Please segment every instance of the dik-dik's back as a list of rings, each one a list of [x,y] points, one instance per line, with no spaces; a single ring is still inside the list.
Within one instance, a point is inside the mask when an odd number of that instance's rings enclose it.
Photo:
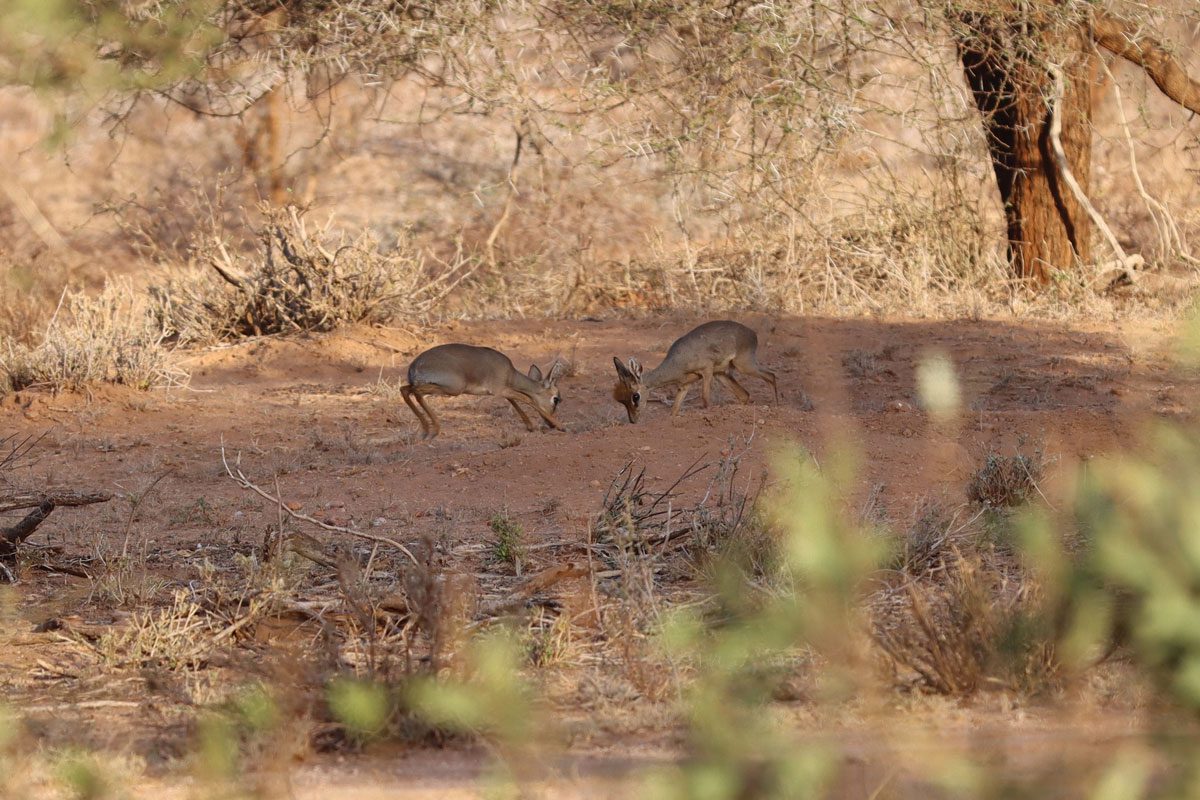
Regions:
[[[453,395],[464,394],[476,395],[485,394],[499,394],[502,387],[514,388],[519,390],[530,389],[531,380],[517,371],[509,358],[502,353],[491,348],[453,343],[434,347],[422,353],[410,364],[407,377],[410,386],[434,385],[440,387],[445,394]]]
[[[741,355],[753,358],[756,352],[758,341],[756,332],[740,323],[728,319],[703,323],[678,339],[671,345],[662,363],[643,378],[643,382],[655,388],[678,383],[689,375],[708,371],[723,372]]]

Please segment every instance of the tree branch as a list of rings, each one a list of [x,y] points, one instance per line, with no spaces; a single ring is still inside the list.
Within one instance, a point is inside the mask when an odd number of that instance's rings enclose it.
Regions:
[[[52,506],[80,506],[98,503],[106,502],[112,498],[111,493],[101,492],[58,491],[54,492],[36,492],[8,493],[0,495],[0,513],[16,509],[37,507],[49,502]]]
[[[390,537],[370,533],[346,527],[330,524],[294,510],[284,503],[281,497],[269,493],[250,481],[240,468],[240,456],[236,466],[231,466],[227,459],[225,448],[222,444],[221,449],[222,463],[228,476],[243,488],[251,491],[270,502],[276,504],[278,508],[289,516],[329,531],[343,533],[370,541],[390,545],[405,555],[416,565],[420,566],[420,563],[410,550],[401,543]]]
[[[30,536],[55,508],[55,504],[50,501],[45,501],[15,525],[5,528],[0,528],[0,556],[9,556],[16,551],[17,545]]]
[[[0,558],[11,558],[16,552],[18,545],[34,533],[40,524],[59,506],[69,507],[105,502],[111,499],[112,494],[99,492],[92,493],[73,491],[47,493],[30,493],[10,494],[0,498],[0,511],[4,511],[37,506],[19,522],[11,527],[0,528]],[[10,581],[12,577],[11,573],[5,570]]]
[[[1072,171],[1061,141],[1062,121],[1062,112],[1061,107],[1065,92],[1065,78],[1062,70],[1057,64],[1049,64],[1048,68],[1054,80],[1054,94],[1050,102],[1051,123],[1048,132],[1054,158],[1061,176],[1095,226],[1101,231],[1117,259],[1117,267],[1124,272],[1125,277],[1132,283],[1134,275],[1132,269],[1144,262],[1140,255],[1128,256],[1120,245],[1118,240],[1077,180]]]
[[[1106,50],[1143,68],[1158,87],[1167,97],[1194,113],[1200,113],[1200,83],[1190,77],[1177,59],[1158,40],[1142,35],[1135,25],[1101,13],[1094,20],[1092,32],[1096,42]]]

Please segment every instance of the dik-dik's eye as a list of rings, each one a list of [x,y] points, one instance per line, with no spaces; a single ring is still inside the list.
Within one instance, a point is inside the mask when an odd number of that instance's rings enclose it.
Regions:
[[[640,393],[634,393],[631,398],[634,405],[638,405],[640,402]]]
[[[561,402],[561,397],[557,396],[556,396],[552,398],[552,402],[555,408],[557,408]]]

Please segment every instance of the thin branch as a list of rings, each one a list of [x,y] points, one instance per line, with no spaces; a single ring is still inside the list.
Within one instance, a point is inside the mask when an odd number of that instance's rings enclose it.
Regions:
[[[1165,204],[1152,196],[1146,188],[1142,179],[1138,165],[1136,151],[1125,109],[1119,81],[1110,69],[1105,59],[1099,58],[1099,54],[1097,50],[1097,60],[1111,84],[1117,110],[1129,156],[1130,168],[1135,187],[1143,200],[1158,231],[1165,255],[1174,252],[1182,259],[1193,264],[1200,264],[1191,254],[1170,211]]]
[[[1076,179],[1071,169],[1061,141],[1062,121],[1061,107],[1065,91],[1065,78],[1062,70],[1057,64],[1047,64],[1054,81],[1054,94],[1050,102],[1051,121],[1049,131],[1049,136],[1055,161],[1061,176],[1096,227],[1101,231],[1118,260],[1118,268],[1124,270],[1126,278],[1133,282],[1133,267],[1143,262],[1141,255],[1127,256],[1116,237]]]
[[[10,174],[6,180],[0,181],[0,185],[14,207],[32,230],[50,249],[61,251],[75,251],[42,212],[32,198],[13,178]]]
[[[389,537],[361,531],[346,527],[329,524],[308,515],[297,512],[287,506],[280,497],[271,494],[255,484],[241,471],[240,466],[231,466],[227,459],[225,448],[223,444],[220,451],[222,463],[228,476],[240,486],[257,494],[269,502],[274,503],[291,517],[330,531],[346,534],[369,541],[386,544],[397,549],[410,559],[418,567],[420,563],[408,548],[398,541]]]

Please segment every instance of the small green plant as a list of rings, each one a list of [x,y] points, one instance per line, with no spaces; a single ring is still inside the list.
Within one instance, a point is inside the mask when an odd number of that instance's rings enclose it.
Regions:
[[[1104,640],[1129,643],[1136,659],[1167,694],[1184,707],[1200,714],[1200,599],[1196,587],[1200,586],[1200,435],[1196,431],[1163,426],[1146,456],[1097,459],[1082,472],[1074,500],[1074,525],[1079,541],[1057,537],[1045,520],[1025,526],[1034,560],[1063,587],[1077,651],[1094,652],[1104,646]]]
[[[784,488],[771,504],[771,521],[781,531],[780,568],[786,575],[785,588],[748,599],[744,581],[718,581],[721,626],[711,627],[693,611],[675,612],[666,627],[662,642],[677,664],[691,664],[694,676],[686,688],[684,709],[691,757],[686,764],[651,776],[651,795],[666,798],[704,797],[717,799],[749,797],[772,798],[821,796],[833,776],[837,760],[827,747],[801,745],[774,719],[770,702],[796,665],[807,661],[815,653],[835,667],[825,673],[820,697],[841,697],[856,680],[858,646],[866,629],[859,611],[869,575],[882,563],[884,552],[878,533],[851,523],[841,511],[851,469],[849,462],[836,463],[825,473],[806,454],[778,456],[775,470]]]
[[[333,682],[328,689],[328,703],[334,716],[355,739],[362,740],[372,738],[383,733],[393,712],[394,704],[386,687],[377,683],[341,678]]]
[[[489,526],[495,536],[491,544],[490,554],[492,562],[512,566],[517,569],[524,555],[522,543],[524,535],[523,527],[505,511],[494,514],[489,521]]]
[[[114,790],[95,759],[82,754],[73,754],[63,758],[58,766],[58,775],[63,784],[67,787],[71,797],[81,800],[98,800],[112,795]]]

